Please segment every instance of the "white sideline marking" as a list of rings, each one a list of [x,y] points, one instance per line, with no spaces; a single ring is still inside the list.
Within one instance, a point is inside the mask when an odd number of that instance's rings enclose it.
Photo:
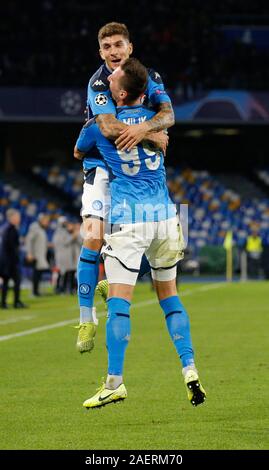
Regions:
[[[16,323],[22,320],[28,320],[36,317],[36,315],[26,315],[24,316],[9,318],[5,320],[0,320],[0,325],[4,325],[12,323]]]
[[[60,322],[48,325],[46,325],[19,332],[3,336],[0,336],[0,341],[4,341],[18,337],[20,337],[36,333],[53,329],[68,325],[77,322],[78,318],[76,317],[75,319],[67,320]],[[215,288],[222,287],[227,285],[224,281],[223,283],[209,284],[211,285],[199,287],[198,289],[190,289],[185,291],[180,294],[180,297],[182,297],[194,294],[198,292],[204,292]],[[156,298],[149,299],[132,305],[132,308],[137,308],[153,304],[158,302],[157,296]],[[106,311],[102,311],[98,314],[98,318],[105,316],[107,312]]]

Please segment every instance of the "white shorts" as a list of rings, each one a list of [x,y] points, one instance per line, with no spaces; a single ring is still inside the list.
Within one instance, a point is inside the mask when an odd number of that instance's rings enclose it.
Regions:
[[[122,284],[135,285],[138,277],[138,272],[134,270],[130,270],[123,266],[119,260],[106,255],[105,260],[105,270],[107,278],[109,284]],[[177,270],[177,266],[172,266],[174,267],[164,269],[160,268],[155,270],[151,269],[151,273],[152,279],[159,281],[170,281],[176,278]]]
[[[102,253],[106,262],[106,257],[116,258],[124,268],[137,275],[138,275],[143,254],[145,253],[152,270],[152,277],[158,280],[171,280],[163,278],[171,277],[171,270],[168,276],[168,270],[175,267],[179,260],[183,259],[184,255],[184,242],[182,230],[178,217],[175,217],[170,219],[158,222],[149,222],[133,224],[123,224],[118,227],[118,231],[111,234],[105,234],[105,244],[102,249]],[[159,273],[163,270],[163,274],[162,279],[158,278],[157,272]],[[115,281],[107,279],[111,282]]]
[[[96,167],[88,171],[83,187],[82,202],[81,217],[93,216],[102,220],[106,220],[110,209],[110,195],[108,175],[107,171],[100,167]]]

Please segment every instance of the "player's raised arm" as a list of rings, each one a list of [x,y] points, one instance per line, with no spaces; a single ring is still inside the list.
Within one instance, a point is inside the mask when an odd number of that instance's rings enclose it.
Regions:
[[[120,137],[115,142],[119,150],[129,150],[143,139],[147,138],[153,132],[158,132],[174,125],[175,121],[174,114],[170,98],[166,92],[160,75],[152,69],[149,69],[149,75],[148,86],[146,92],[146,101],[149,101],[158,112],[152,119],[141,124],[130,126],[126,129],[122,131]]]

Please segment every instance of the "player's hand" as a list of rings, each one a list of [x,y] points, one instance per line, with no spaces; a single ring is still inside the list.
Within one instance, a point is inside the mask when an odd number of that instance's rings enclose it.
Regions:
[[[115,143],[117,147],[117,149],[124,151],[129,151],[136,145],[144,139],[146,135],[149,130],[149,126],[146,122],[144,123],[129,126],[125,129],[120,132],[120,136],[115,140]]]
[[[160,131],[159,132],[151,133],[147,135],[147,138],[154,144],[156,148],[161,150],[165,156],[166,154],[166,152],[169,141],[169,137],[166,131]]]

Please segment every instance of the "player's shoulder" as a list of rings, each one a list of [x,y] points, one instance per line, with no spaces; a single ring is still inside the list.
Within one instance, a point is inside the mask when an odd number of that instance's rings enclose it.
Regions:
[[[109,87],[108,76],[106,72],[104,64],[93,74],[89,81],[89,85],[92,90],[96,92],[106,91]]]
[[[86,123],[84,124],[83,128],[86,129],[93,126],[96,122],[96,121],[95,117],[88,119]]]
[[[151,68],[146,69],[148,70],[148,74],[151,79],[156,83],[158,84],[162,84],[163,83],[162,80],[161,76],[158,72]]]

